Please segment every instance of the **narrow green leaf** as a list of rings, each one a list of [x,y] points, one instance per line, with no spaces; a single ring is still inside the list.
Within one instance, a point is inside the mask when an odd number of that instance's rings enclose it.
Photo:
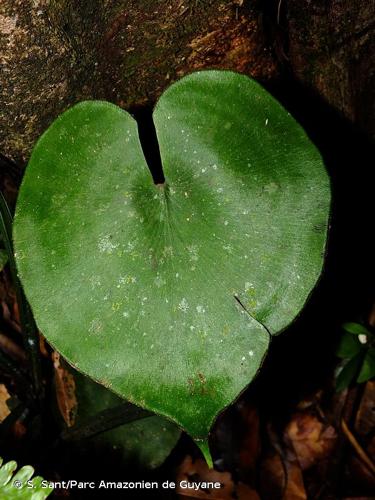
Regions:
[[[371,335],[370,331],[364,326],[358,323],[352,322],[348,322],[343,324],[343,329],[348,332],[355,335],[367,335],[365,336]]]
[[[362,383],[367,381],[375,377],[375,349],[373,348],[369,348],[364,358],[362,366],[359,374],[357,380],[358,383]]]
[[[337,356],[343,359],[352,358],[357,354],[365,349],[365,346],[359,342],[358,338],[349,333],[346,332],[342,334],[336,353]]]
[[[336,380],[336,391],[339,392],[345,389],[355,380],[358,375],[360,371],[363,359],[363,353],[359,353],[345,363],[343,367],[339,373]]]

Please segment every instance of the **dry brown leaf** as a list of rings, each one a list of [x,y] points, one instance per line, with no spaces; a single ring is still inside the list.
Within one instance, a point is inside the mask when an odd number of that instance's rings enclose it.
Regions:
[[[262,498],[276,498],[284,500],[306,500],[307,496],[304,485],[302,472],[299,464],[296,459],[286,459],[283,461],[278,453],[274,453],[263,460],[261,466]]]
[[[374,500],[374,496],[359,496],[361,497],[355,496],[356,497],[352,496],[353,497],[346,497],[341,500]]]
[[[364,391],[356,417],[355,424],[354,428],[357,435],[362,437],[366,437],[369,433],[375,429],[375,381],[367,381]]]
[[[281,499],[286,485],[286,470],[282,462],[280,455],[276,453],[268,456],[262,460],[260,470],[261,493],[264,498],[276,498]]]
[[[49,358],[49,354],[48,347],[47,343],[43,335],[39,333],[39,344],[40,352],[43,357]]]
[[[181,499],[192,498],[222,500],[231,500],[235,498],[239,500],[261,500],[256,492],[246,485],[240,483],[236,485],[233,481],[230,473],[226,472],[219,472],[208,468],[206,462],[200,459],[193,461],[189,455],[185,459],[179,468],[176,482],[177,486],[176,490]],[[208,482],[219,482],[222,488],[204,489],[194,490],[180,487],[181,481],[188,481],[189,483]]]
[[[286,488],[284,493],[283,500],[306,500],[307,496],[306,491],[304,485],[303,477],[301,469],[297,462],[287,462],[287,481]]]
[[[290,442],[294,450],[302,470],[306,470],[321,460],[328,457],[334,448],[337,438],[337,434],[335,430],[332,426],[325,426],[317,417],[307,413],[296,413],[288,425],[285,432],[286,440]]]
[[[75,394],[75,383],[73,375],[62,367],[60,361],[60,356],[57,352],[53,352],[52,356],[55,372],[55,377],[54,377],[56,392],[56,396],[59,410],[67,426],[70,427],[74,425],[77,406],[77,400]]]
[[[260,497],[256,491],[243,483],[239,482],[236,486],[235,490],[236,496],[235,498],[238,500],[260,500]]]
[[[0,424],[10,413],[10,411],[6,403],[7,400],[11,397],[5,385],[4,384],[0,384]]]

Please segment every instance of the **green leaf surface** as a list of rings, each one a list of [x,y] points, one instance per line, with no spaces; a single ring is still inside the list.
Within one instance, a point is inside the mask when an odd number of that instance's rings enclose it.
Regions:
[[[14,460],[3,464],[3,460],[0,456],[0,500],[43,500],[49,496],[54,489],[48,485],[42,485],[42,478],[38,476],[33,478],[34,468],[28,465],[22,467],[17,471],[17,464]]]
[[[375,349],[373,348],[369,348],[364,358],[363,362],[357,381],[358,383],[362,383],[367,381],[375,377]]]
[[[255,376],[268,349],[270,334],[277,334],[297,317],[319,276],[323,262],[330,202],[329,181],[320,156],[300,126],[261,86],[246,77],[230,72],[209,71],[195,73],[172,85],[160,99],[153,113],[167,184],[155,187],[140,146],[135,120],[123,110],[106,102],[83,102],[61,115],[37,142],[27,169],[17,203],[14,236],[19,272],[40,329],[57,350],[77,368],[130,401],[174,420],[198,440],[205,440],[217,413],[230,404]]]
[[[157,416],[150,416],[102,433],[93,438],[97,444],[110,447],[116,450],[123,461],[139,465],[143,468],[155,468],[162,464],[177,443],[181,433],[180,429],[174,424],[165,418]],[[74,370],[74,376],[76,387],[75,392],[78,404],[75,426],[84,424],[88,419],[103,410],[118,406],[123,400],[101,385],[97,384],[87,377]]]
[[[355,335],[371,335],[370,331],[364,326],[358,323],[352,322],[348,322],[343,324],[343,329],[348,332]]]
[[[355,379],[360,371],[363,359],[363,352],[361,352],[345,362],[336,379],[336,391],[339,392],[347,388]]]
[[[349,333],[344,332],[341,337],[336,353],[337,356],[343,359],[345,359],[353,357],[357,354],[365,349],[365,345],[361,344],[357,337]]]

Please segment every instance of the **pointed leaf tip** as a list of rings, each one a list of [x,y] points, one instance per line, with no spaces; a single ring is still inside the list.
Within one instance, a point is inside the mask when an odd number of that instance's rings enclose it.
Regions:
[[[209,447],[208,439],[203,439],[205,440],[197,440],[196,443],[200,449],[207,464],[209,468],[209,469],[213,469],[213,461]]]

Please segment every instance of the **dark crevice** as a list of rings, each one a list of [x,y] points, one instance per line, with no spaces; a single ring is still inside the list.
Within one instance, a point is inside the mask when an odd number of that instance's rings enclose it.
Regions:
[[[247,314],[249,316],[258,323],[266,330],[269,335],[270,339],[272,338],[272,335],[268,328],[260,321],[251,314],[248,310],[243,304],[237,295],[233,295],[234,298],[239,305]]]
[[[152,110],[148,108],[138,108],[132,113],[137,122],[139,137],[144,155],[152,176],[153,180],[155,184],[162,184],[165,182],[158,140],[152,114]]]

